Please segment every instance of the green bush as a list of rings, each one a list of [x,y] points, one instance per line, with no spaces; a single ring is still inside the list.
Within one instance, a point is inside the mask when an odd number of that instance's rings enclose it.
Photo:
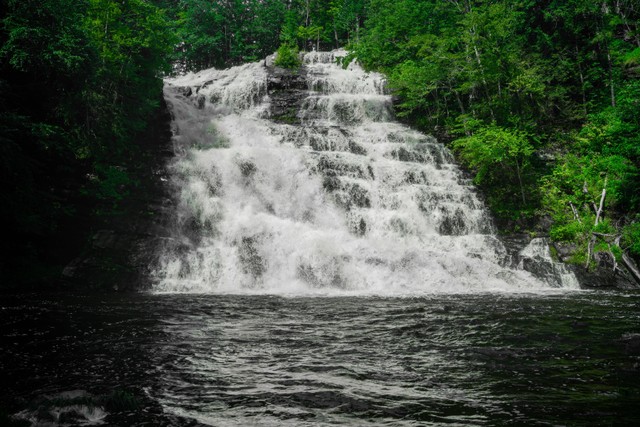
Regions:
[[[585,230],[584,225],[576,221],[573,221],[565,224],[561,224],[557,223],[551,228],[550,232],[550,236],[552,240],[557,241],[565,241],[569,242],[576,241],[578,237],[584,234]]]
[[[298,56],[298,51],[297,47],[286,43],[281,45],[277,51],[277,55],[274,64],[280,67],[294,70],[300,68],[301,62]]]
[[[626,247],[630,253],[636,257],[640,257],[640,222],[635,222],[623,228],[622,233],[623,231],[622,245],[625,249]]]

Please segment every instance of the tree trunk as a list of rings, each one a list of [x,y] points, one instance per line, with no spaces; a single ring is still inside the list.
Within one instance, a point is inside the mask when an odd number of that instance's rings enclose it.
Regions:
[[[639,286],[640,284],[640,271],[634,261],[630,258],[623,252],[622,257],[622,262],[638,284]]]
[[[595,226],[596,224],[596,227],[599,223],[600,218],[603,210],[606,193],[607,178],[605,176],[604,188],[603,188],[600,202],[599,207],[596,212]]]
[[[516,158],[516,170],[519,184],[520,188],[523,206],[526,205],[526,200],[521,175],[520,164],[518,160]]]
[[[609,72],[609,83],[610,87],[611,105],[612,107],[616,107],[616,98],[615,87],[613,79],[613,69],[611,57],[609,49],[607,45],[607,56]]]
[[[578,47],[576,44],[575,48],[576,54],[576,63],[578,67],[579,74],[581,85],[582,100],[584,113],[585,117],[588,115],[586,95],[585,86],[584,74],[583,73],[579,58],[580,58]]]
[[[588,244],[588,248],[587,257],[585,265],[585,269],[588,269],[591,259],[593,247],[596,239],[594,235],[591,235]]]
[[[575,207],[572,202],[569,202],[569,204],[572,210],[574,217],[574,219],[578,221],[578,223],[582,223],[577,211]]]

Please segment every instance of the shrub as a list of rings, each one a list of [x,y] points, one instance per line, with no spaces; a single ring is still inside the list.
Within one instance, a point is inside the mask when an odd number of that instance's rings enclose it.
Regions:
[[[574,221],[564,224],[554,224],[550,231],[550,236],[552,240],[557,241],[576,241],[578,237],[583,235],[585,231],[584,225],[576,221]]]
[[[622,243],[623,247],[627,248],[632,255],[636,257],[640,257],[640,222],[635,222],[623,228],[623,234]]]
[[[297,47],[286,43],[283,43],[277,51],[277,55],[274,64],[280,67],[294,70],[300,68],[301,62],[298,56],[298,51]]]

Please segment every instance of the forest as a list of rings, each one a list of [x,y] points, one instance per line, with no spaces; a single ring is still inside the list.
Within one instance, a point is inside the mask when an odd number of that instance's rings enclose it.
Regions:
[[[262,59],[278,50],[281,65],[295,68],[297,51],[344,48],[368,70],[384,72],[396,101],[396,113],[403,121],[438,138],[449,146],[480,188],[502,232],[545,233],[576,248],[572,261],[589,268],[595,252],[608,252],[618,263],[625,253],[640,260],[640,7],[636,0],[330,0],[4,0],[0,5],[0,101],[3,105],[0,120],[2,198],[0,216],[5,229],[1,247],[11,255],[0,261],[1,281],[36,282],[58,277],[68,255],[85,243],[66,236],[87,236],[93,218],[122,215],[120,208],[137,182],[130,173],[142,149],[138,142],[162,104],[162,76],[211,67],[222,68]]]

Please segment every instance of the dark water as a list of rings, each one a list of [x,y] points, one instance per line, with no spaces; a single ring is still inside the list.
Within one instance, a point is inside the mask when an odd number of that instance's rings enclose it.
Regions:
[[[102,421],[110,425],[187,425],[199,423],[218,426],[388,425],[393,426],[451,425],[626,425],[640,425],[640,334],[640,310],[640,294],[574,293],[548,296],[463,295],[410,298],[288,298],[264,296],[172,295],[82,296],[3,296],[0,314],[2,333],[0,363],[2,386],[0,394],[5,412],[34,412],[39,398],[79,389],[97,396],[124,389],[136,396],[138,409],[109,414]]]

